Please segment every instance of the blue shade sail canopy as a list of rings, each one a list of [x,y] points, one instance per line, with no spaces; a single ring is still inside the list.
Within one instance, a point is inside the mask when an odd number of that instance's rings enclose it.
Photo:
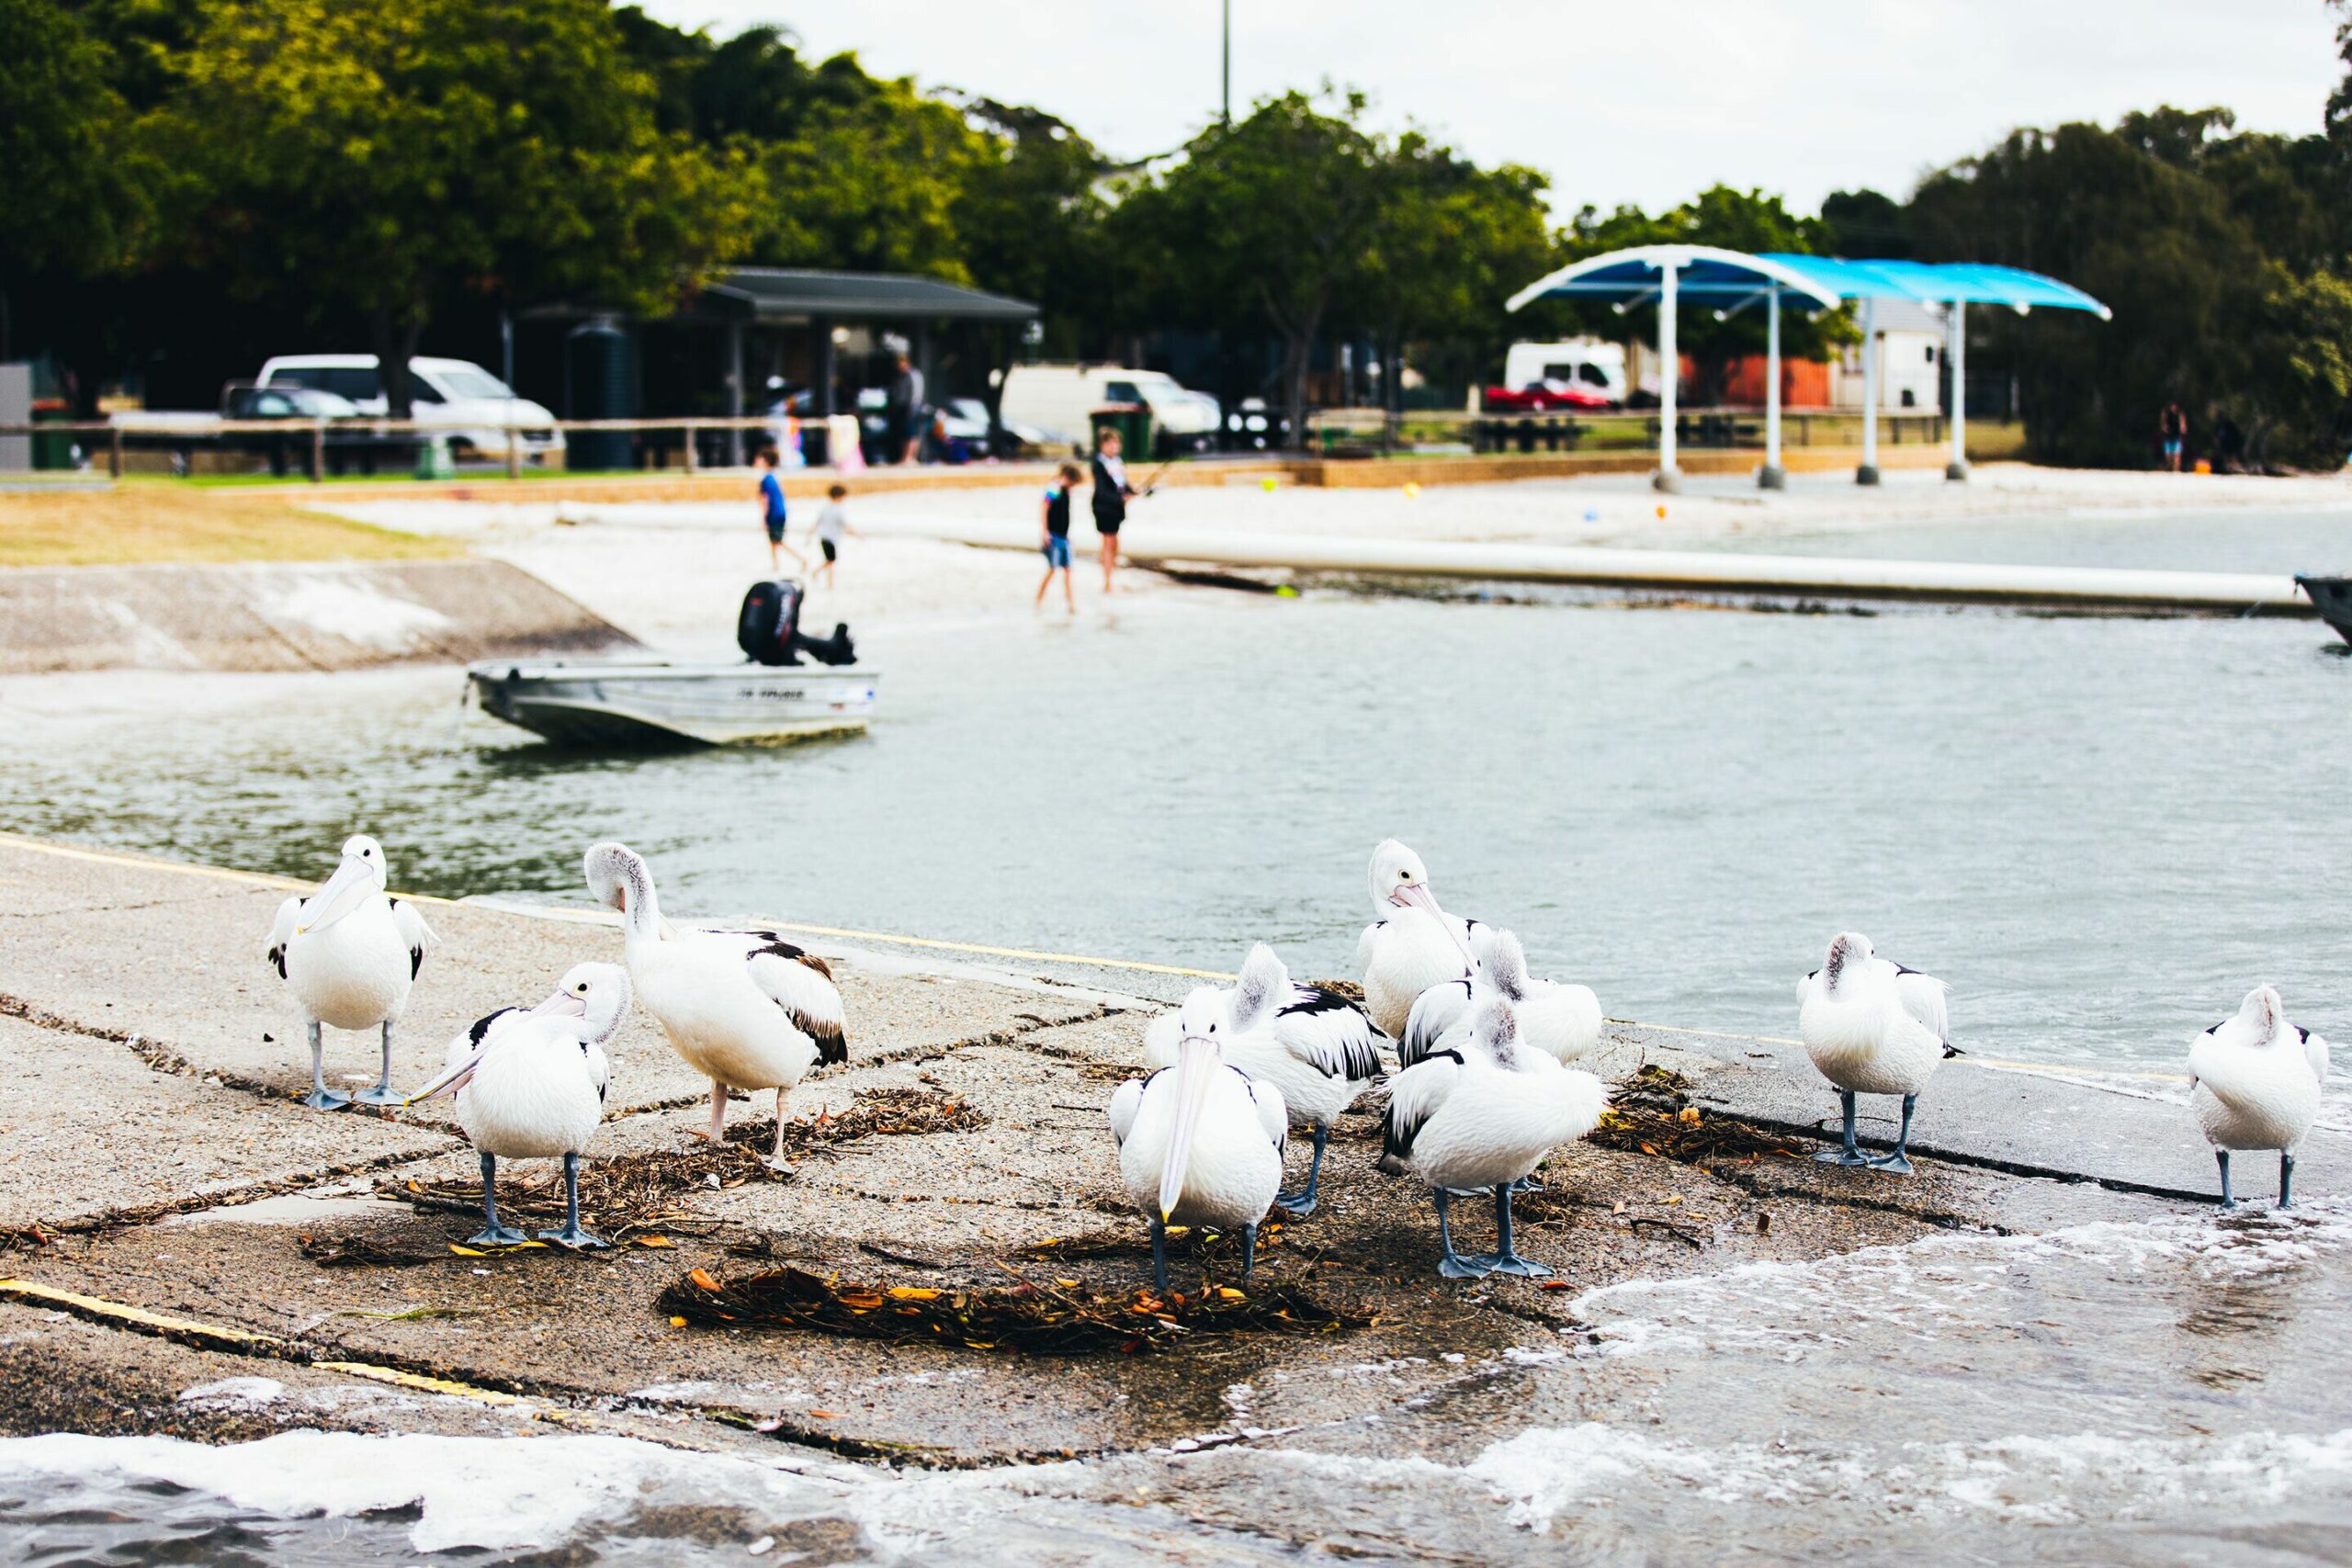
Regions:
[[[1715,306],[1754,299],[1774,284],[1820,309],[1835,308],[1840,297],[1787,263],[1815,258],[1758,255],[1701,245],[1668,244],[1627,248],[1574,262],[1533,282],[1510,299],[1506,309],[1516,311],[1539,297],[1581,298],[1601,303],[1624,304],[1645,301],[1659,292],[1662,270],[1670,264],[1677,269],[1677,290],[1679,297]]]

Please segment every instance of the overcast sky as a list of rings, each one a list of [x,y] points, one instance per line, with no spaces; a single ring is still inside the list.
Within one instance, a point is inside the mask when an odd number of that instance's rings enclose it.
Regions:
[[[2324,0],[1233,0],[1234,104],[1326,79],[1370,92],[1384,125],[1416,120],[1482,162],[1518,161],[1549,171],[1562,217],[1582,204],[1670,206],[1714,181],[1779,192],[1807,212],[1830,190],[1864,184],[1905,195],[1924,170],[1976,152],[2016,125],[2111,119],[2133,107],[2228,105],[2251,130],[2316,130],[2327,93],[2340,74]],[[1218,0],[839,0],[825,6],[784,6],[774,0],[641,0],[652,15],[725,36],[754,23],[782,23],[818,54],[854,50],[871,72],[1038,106],[1058,114],[1113,153],[1132,158],[1177,147],[1217,109]]]

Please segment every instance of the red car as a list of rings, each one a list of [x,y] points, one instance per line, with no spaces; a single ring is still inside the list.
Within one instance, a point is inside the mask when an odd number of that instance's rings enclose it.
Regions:
[[[1605,410],[1614,405],[1600,389],[1556,381],[1538,382],[1520,391],[1495,385],[1482,389],[1481,400],[1484,412],[1543,412]]]

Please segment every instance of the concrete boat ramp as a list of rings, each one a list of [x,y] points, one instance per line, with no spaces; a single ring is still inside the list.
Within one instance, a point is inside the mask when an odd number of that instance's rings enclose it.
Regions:
[[[1091,1510],[1075,1562],[1118,1540],[1190,1542],[1184,1561],[1273,1561],[1312,1547],[1383,1560],[1562,1561],[1550,1529],[1656,1562],[1721,1561],[1722,1538],[1646,1533],[1678,1506],[1677,1459],[1622,1472],[1604,1506],[1559,1481],[1608,1452],[1773,1465],[1790,1443],[1838,1447],[1810,1506],[1703,1505],[1766,1558],[1796,1556],[1826,1528],[1888,1524],[1872,1548],[1933,1551],[1949,1524],[1853,1483],[1923,1433],[1965,1447],[2032,1420],[2096,1424],[2089,1398],[2130,1398],[2145,1427],[2190,1441],[2258,1419],[2240,1398],[2211,1407],[2197,1379],[2221,1355],[2234,1390],[2341,1387],[2341,1212],[2210,1220],[2210,1166],[2174,1085],[2065,1078],[1960,1059],[1926,1097],[1908,1180],[1805,1159],[1832,1100],[1780,1041],[1629,1025],[1614,1029],[1606,1068],[1628,1105],[1731,1134],[1715,1153],[1576,1145],[1556,1154],[1521,1211],[1521,1249],[1558,1268],[1556,1281],[1439,1280],[1425,1197],[1376,1172],[1373,1118],[1351,1116],[1332,1145],[1322,1210],[1274,1236],[1261,1276],[1363,1321],[1334,1334],[1236,1333],[1152,1353],[1038,1356],[674,1321],[659,1298],[691,1269],[726,1280],[784,1264],[882,1290],[1124,1289],[1148,1277],[1145,1229],[1121,1199],[1102,1105],[1136,1057],[1148,1002],[1113,971],[989,972],[830,943],[851,1012],[851,1059],[797,1091],[794,1116],[843,1115],[885,1091],[969,1109],[950,1126],[810,1144],[787,1179],[699,1179],[662,1194],[657,1244],[582,1258],[545,1248],[481,1258],[451,1250],[475,1222],[402,1196],[472,1172],[473,1156],[441,1115],[308,1112],[299,1031],[259,951],[283,882],[19,839],[0,839],[0,1429],[252,1438],[293,1427],[368,1433],[600,1433],[791,1468],[1033,1466],[972,1516],[1051,1495]],[[400,1035],[399,1081],[422,1081],[453,1032],[496,1005],[538,997],[571,962],[618,955],[618,934],[598,916],[427,901],[440,935]],[[2132,1337],[2171,1345],[2202,1259],[2286,1249],[2330,1308],[2202,1348],[2184,1371]],[[639,1016],[621,1039],[599,1160],[694,1150],[706,1092]],[[2346,1139],[2315,1137],[2299,1178],[2309,1194],[2352,1190]],[[2260,1434],[2324,1425],[2316,1392],[2265,1406]],[[1179,1288],[1236,1282],[1216,1253],[1177,1264]],[[374,1060],[368,1040],[334,1038],[329,1064],[355,1080]],[[2185,1258],[2186,1280],[2126,1277],[2155,1257]],[[1467,1203],[1464,1240],[1487,1245],[1487,1215]],[[2271,1172],[2249,1160],[2243,1191],[2267,1197]],[[2127,1236],[2133,1263],[2082,1261]],[[2085,1371],[2103,1353],[2140,1370]]]

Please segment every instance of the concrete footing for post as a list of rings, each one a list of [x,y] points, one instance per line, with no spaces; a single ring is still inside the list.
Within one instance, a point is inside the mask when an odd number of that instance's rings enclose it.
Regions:
[[[1786,491],[1788,479],[1786,469],[1780,465],[1769,464],[1759,467],[1757,476],[1759,489],[1773,491]]]
[[[1865,464],[1859,467],[1856,471],[1856,483],[1864,486],[1878,486],[1881,482],[1881,470],[1876,465]]]
[[[1945,470],[1945,478],[1950,481],[1965,482],[1970,477],[1969,466],[1964,462],[1954,461],[1947,464]]]
[[[1682,491],[1682,475],[1679,469],[1660,469],[1653,473],[1651,481],[1653,490],[1662,493],[1676,494]]]

